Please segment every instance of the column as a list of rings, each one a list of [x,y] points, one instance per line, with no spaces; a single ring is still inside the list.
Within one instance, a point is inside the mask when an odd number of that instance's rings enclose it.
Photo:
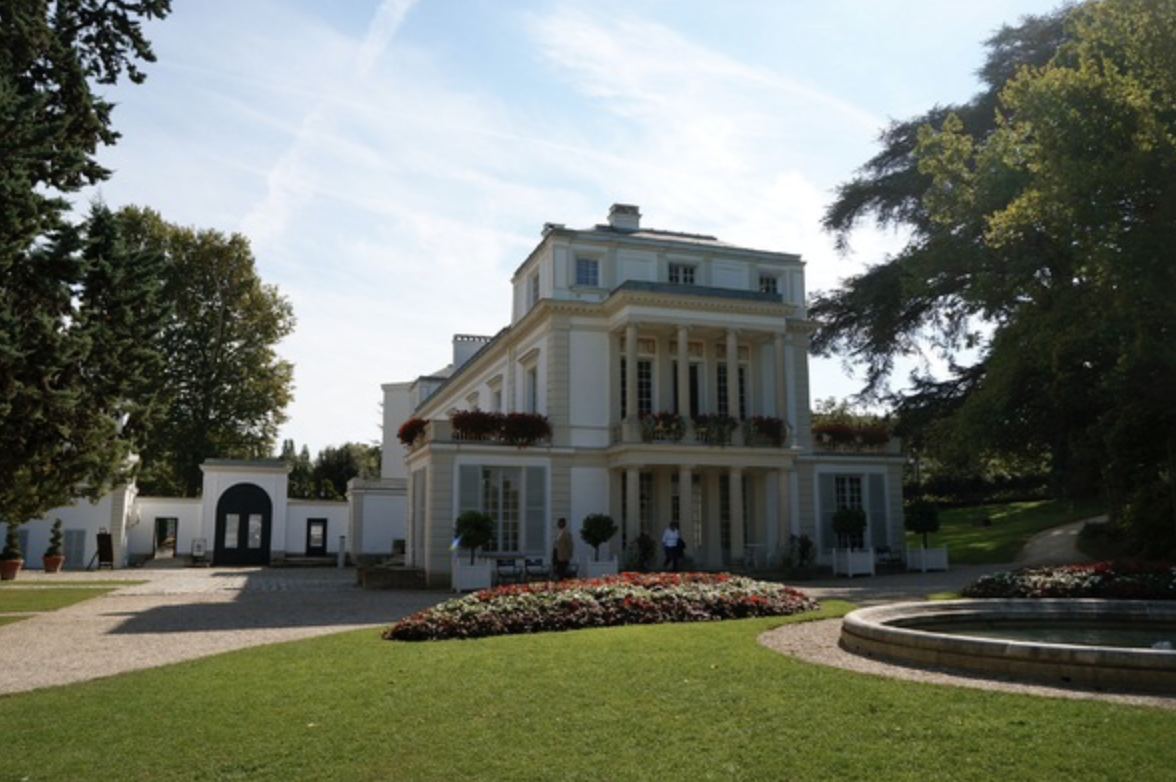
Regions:
[[[718,571],[725,568],[720,521],[722,517],[720,483],[722,476],[720,469],[705,469],[702,473],[702,492],[705,500],[702,523],[704,524],[702,546],[706,553],[705,562],[707,568]]]
[[[791,471],[781,468],[776,472],[777,494],[777,527],[780,545],[784,545],[791,534],[800,534],[799,528],[793,529],[791,521],[790,487]]]
[[[640,469],[636,467],[628,467],[624,473],[625,487],[625,501],[626,539],[631,542],[638,538],[640,531]]]
[[[775,394],[776,416],[785,421],[789,431],[785,441],[792,445],[795,429],[788,416],[785,365],[785,333],[779,332],[774,335],[774,357],[775,369],[774,376]]]
[[[679,468],[679,513],[680,529],[686,540],[689,547],[688,552],[697,544],[694,525],[692,466],[682,464]],[[696,562],[700,560],[696,551],[693,555]]]
[[[745,562],[745,546],[747,542],[744,537],[743,490],[742,484],[743,470],[739,467],[732,467],[728,473],[729,485],[729,510],[731,557],[733,562],[739,561],[744,562],[745,567],[752,563]]]
[[[728,415],[738,419],[740,412],[739,401],[738,355],[737,334],[736,329],[726,329],[726,362],[727,388],[727,403]]]
[[[689,361],[688,346],[688,327],[683,325],[677,328],[677,408],[682,417],[688,420],[690,415]]]

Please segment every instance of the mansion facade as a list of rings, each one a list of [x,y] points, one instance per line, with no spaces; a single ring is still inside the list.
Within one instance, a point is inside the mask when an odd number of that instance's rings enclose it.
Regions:
[[[531,557],[550,556],[556,518],[569,519],[580,561],[593,557],[577,533],[584,516],[603,512],[618,522],[622,532],[601,549],[624,564],[641,532],[656,539],[672,520],[681,523],[692,568],[762,567],[779,561],[792,536],[807,535],[826,564],[836,543],[830,519],[839,506],[862,507],[867,513],[866,547],[901,549],[903,537],[901,489],[902,460],[896,443],[836,450],[814,442],[810,420],[807,349],[815,324],[806,319],[804,266],[798,255],[737,247],[710,236],[643,228],[637,206],[615,204],[606,223],[580,229],[548,222],[539,243],[512,276],[512,322],[493,337],[455,336],[452,363],[439,373],[384,386],[384,480],[405,485],[405,550],[407,565],[425,570],[429,584],[448,584],[454,564],[454,519],[465,510],[484,510],[496,520],[495,553]],[[460,414],[471,411],[498,413],[525,421],[545,418],[550,430],[525,440],[469,431]],[[400,440],[406,420],[414,422],[417,435]]]

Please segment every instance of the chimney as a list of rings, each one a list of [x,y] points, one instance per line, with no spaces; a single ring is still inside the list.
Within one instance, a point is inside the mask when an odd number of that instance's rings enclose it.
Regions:
[[[629,232],[640,230],[640,214],[638,206],[625,204],[615,204],[610,207],[609,218],[609,225],[613,230]]]

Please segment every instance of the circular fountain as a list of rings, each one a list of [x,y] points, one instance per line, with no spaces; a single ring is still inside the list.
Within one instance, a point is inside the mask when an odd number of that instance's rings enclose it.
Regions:
[[[1176,692],[1176,602],[1078,599],[997,600],[987,599],[906,603],[856,610],[842,619],[841,646],[854,653],[922,667],[945,667],[1012,679],[1169,694]]]

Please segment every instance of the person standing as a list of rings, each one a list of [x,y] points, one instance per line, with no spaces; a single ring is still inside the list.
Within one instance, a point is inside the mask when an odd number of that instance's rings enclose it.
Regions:
[[[685,540],[680,530],[679,522],[673,520],[663,533],[662,541],[665,558],[663,569],[669,569],[676,572],[680,569],[682,556],[685,550]]]
[[[574,543],[570,532],[567,528],[566,519],[561,517],[556,524],[558,529],[553,556],[553,571],[557,580],[562,580],[568,577],[568,571],[574,548]]]

